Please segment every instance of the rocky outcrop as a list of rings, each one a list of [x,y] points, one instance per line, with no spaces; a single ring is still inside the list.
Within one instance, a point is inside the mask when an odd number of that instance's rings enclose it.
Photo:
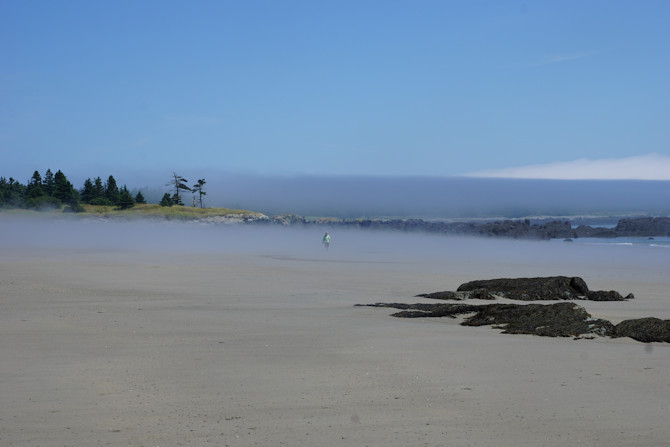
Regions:
[[[392,303],[380,303],[365,305],[371,307],[381,307],[401,309],[401,311],[391,315],[400,318],[428,318],[445,317],[454,318],[460,315],[471,314],[460,324],[464,326],[484,326],[489,325],[497,329],[502,329],[504,334],[529,334],[541,336],[581,338],[587,336],[629,337],[642,342],[670,342],[670,320],[662,320],[655,318],[647,318],[627,320],[615,325],[606,320],[593,318],[583,307],[573,303],[562,302],[553,304],[484,304],[480,305],[458,304],[438,304],[418,303],[414,304]]]
[[[557,337],[592,335],[616,337],[629,337],[642,342],[670,342],[670,320],[661,320],[657,318],[646,318],[627,320],[615,325],[606,320],[593,318],[584,308],[574,303],[563,302],[551,304],[485,304],[441,303],[437,304],[425,303],[406,304],[400,303],[375,303],[366,306],[394,308],[402,310],[392,315],[403,318],[445,317],[454,318],[459,315],[470,314],[461,324],[465,326],[477,326],[490,325],[509,334],[528,334]],[[625,297],[615,291],[590,291],[585,281],[579,277],[555,276],[551,277],[479,280],[462,284],[457,291],[447,291],[416,295],[420,297],[441,300],[492,300],[498,296],[526,301],[587,299],[595,301],[620,301],[633,298],[632,293]]]
[[[527,301],[544,300],[579,300],[608,301],[621,301],[635,298],[632,293],[624,297],[616,291],[590,291],[585,281],[579,277],[554,276],[553,277],[517,278],[507,278],[471,281],[458,286],[457,292],[465,292],[485,289],[490,294],[510,299]],[[439,292],[444,294],[447,292]]]
[[[614,230],[616,234],[624,236],[635,237],[670,236],[670,217],[645,217],[647,218],[627,219],[620,220]]]
[[[455,304],[430,304],[420,303],[411,305],[394,303],[378,303],[370,306],[396,308],[404,310],[391,315],[400,318],[454,317],[464,314],[472,314],[460,324],[464,326],[481,326],[490,325],[508,334],[530,334],[542,336],[560,337],[579,336],[587,334],[594,334],[604,336],[612,336],[615,332],[615,327],[610,321],[592,318],[584,308],[573,303],[566,302],[547,305],[539,304],[495,304],[477,305]]]
[[[629,337],[642,342],[666,342],[670,343],[670,320],[661,320],[657,318],[650,317],[646,318],[634,319],[622,321],[614,327],[614,337]]]
[[[584,308],[572,303],[557,303],[549,305],[533,304],[526,305],[504,304],[494,304],[485,306],[463,322],[463,326],[475,326],[494,325],[499,328],[504,329],[502,333],[515,334],[530,334],[542,336],[560,337],[577,336],[588,334],[595,334],[603,336],[613,335],[614,327],[611,322],[600,319],[593,319]]]
[[[218,216],[210,216],[194,220],[195,223],[212,224],[245,224],[263,222],[267,222],[271,219],[264,215],[259,213],[238,213],[234,214],[230,214]]]
[[[446,291],[423,294],[415,295],[418,297],[422,297],[443,300],[465,300],[472,299],[491,300],[495,300],[495,296],[490,293],[487,289],[483,288],[476,289],[465,291]]]
[[[586,295],[589,289],[583,279],[578,277],[573,277],[558,276],[554,277],[522,278],[507,278],[484,280],[471,281],[463,284],[458,287],[457,291],[468,291],[483,288],[489,290],[492,294],[511,299],[528,301],[539,300],[561,300],[580,299]]]

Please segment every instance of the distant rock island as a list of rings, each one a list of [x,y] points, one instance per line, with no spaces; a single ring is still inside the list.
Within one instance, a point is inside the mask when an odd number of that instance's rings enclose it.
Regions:
[[[502,237],[524,239],[549,239],[560,238],[564,239],[587,238],[646,237],[659,237],[670,236],[670,217],[648,217],[620,219],[614,228],[592,227],[584,224],[574,228],[569,220],[561,221],[560,220],[537,224],[532,224],[529,219],[519,220],[503,220],[491,222],[452,222],[417,219],[320,219],[310,220],[297,215],[290,214],[270,217],[265,216],[249,220],[248,223],[270,223],[288,226],[319,226],[407,231],[420,231],[445,234],[490,237]]]

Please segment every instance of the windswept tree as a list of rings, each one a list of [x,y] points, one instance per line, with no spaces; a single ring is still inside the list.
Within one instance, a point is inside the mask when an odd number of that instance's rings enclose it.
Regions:
[[[173,203],[176,205],[183,205],[180,192],[185,191],[191,191],[187,184],[188,180],[173,171],[173,179],[165,185],[174,187],[174,193],[172,197]]]
[[[192,190],[193,194],[198,196],[198,200],[200,207],[200,208],[204,208],[203,200],[203,196],[207,194],[204,190],[204,186],[206,183],[205,179],[199,179],[195,185],[193,185]]]

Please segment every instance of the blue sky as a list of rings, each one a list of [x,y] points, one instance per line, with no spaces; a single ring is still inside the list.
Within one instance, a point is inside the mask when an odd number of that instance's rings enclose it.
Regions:
[[[139,172],[169,174],[174,170],[192,178],[201,170],[269,175],[374,175],[453,176],[471,174],[497,176],[543,176],[560,178],[580,166],[586,177],[598,171],[601,177],[618,178],[636,161],[635,178],[670,178],[670,1],[329,1],[62,1],[0,0],[0,175],[26,181],[34,170],[59,169],[76,177]]]

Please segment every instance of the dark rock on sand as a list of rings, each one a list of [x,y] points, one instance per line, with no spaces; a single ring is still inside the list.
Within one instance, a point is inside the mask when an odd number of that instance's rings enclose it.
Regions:
[[[456,318],[458,315],[477,312],[480,306],[463,304],[438,304],[416,303],[412,304],[400,303],[378,303],[374,304],[362,305],[358,304],[355,306],[378,307],[401,309],[402,311],[391,315],[402,318],[418,318],[429,317],[434,318],[443,317]]]
[[[634,295],[630,292],[625,298],[619,293],[615,291],[611,290],[612,291],[588,291],[586,295],[586,300],[597,301],[622,301],[627,300],[634,299]]]
[[[377,303],[372,307],[386,307],[404,309],[392,316],[403,318],[449,317],[454,319],[457,315],[475,313],[460,324],[464,326],[475,326],[492,325],[499,329],[504,329],[503,333],[514,334],[530,334],[542,336],[561,337],[574,337],[586,334],[595,334],[603,336],[610,336],[615,333],[614,325],[608,321],[600,319],[593,319],[584,308],[573,303],[563,302],[549,305],[535,304],[495,304],[477,305],[455,304],[429,304],[419,303],[415,304]]]
[[[471,299],[494,300],[495,298],[485,287],[466,291],[446,291],[423,294],[416,295],[416,297],[421,297],[442,300],[462,300]]]
[[[582,307],[572,303],[558,303],[550,305],[530,304],[526,305],[506,304],[495,304],[483,306],[475,315],[465,320],[462,324],[468,326],[495,325],[500,328],[504,329],[503,333],[516,334],[532,334],[542,336],[562,337],[575,336],[586,334],[595,334],[603,336],[608,336],[614,334],[614,327],[611,322],[600,319],[594,319]]]
[[[413,304],[393,303],[377,303],[369,306],[402,309],[392,316],[404,318],[450,317],[454,319],[457,315],[470,314],[461,324],[465,326],[491,325],[511,334],[530,334],[542,336],[563,337],[571,336],[576,337],[587,334],[616,337],[629,337],[642,342],[670,342],[670,320],[661,320],[657,318],[643,318],[623,321],[615,326],[606,320],[592,318],[583,307],[573,303],[562,302],[548,305],[540,304],[454,304],[442,303],[438,304],[420,303]],[[456,292],[448,291],[417,295],[417,296],[441,300],[492,299],[497,295],[525,301],[555,299],[561,300],[572,299],[587,299],[595,301],[620,301],[634,298],[632,293],[624,297],[616,291],[590,291],[582,278],[558,276],[543,278],[498,279],[474,281],[461,285]]]
[[[471,281],[463,284],[458,287],[457,291],[470,291],[484,288],[489,290],[492,294],[511,299],[528,301],[539,300],[559,300],[582,299],[589,291],[588,287],[583,279],[578,277],[572,277],[556,276],[554,277],[518,278],[507,278]]]
[[[622,321],[614,327],[614,337],[629,337],[642,342],[670,342],[670,320],[662,320],[657,318],[649,317],[647,318],[634,319]]]
[[[461,292],[472,292],[476,290],[486,290],[489,295],[495,295],[510,299],[527,301],[544,300],[581,300],[606,301],[621,301],[634,298],[634,294],[628,294],[625,298],[616,291],[590,291],[585,281],[579,277],[554,276],[554,277],[518,278],[508,278],[472,281],[459,286],[456,293]],[[432,294],[422,295],[433,299]],[[448,292],[438,292],[446,297]]]

